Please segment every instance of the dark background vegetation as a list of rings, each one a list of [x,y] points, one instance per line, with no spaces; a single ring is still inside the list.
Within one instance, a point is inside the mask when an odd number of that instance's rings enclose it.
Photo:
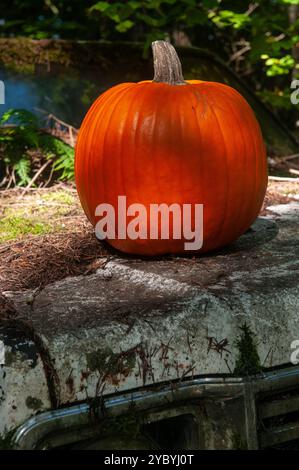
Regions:
[[[149,56],[151,42],[156,39],[168,39],[177,46],[195,46],[217,55],[237,73],[275,113],[291,132],[299,134],[299,106],[290,102],[291,82],[299,77],[299,0],[200,0],[154,0],[132,1],[56,0],[2,0],[0,16],[0,38],[28,38],[42,40],[52,39],[86,41],[110,41],[112,45],[124,41],[142,43],[144,56]],[[29,183],[34,171],[32,156],[27,152],[31,147],[42,149],[42,158],[37,158],[37,169],[49,158],[56,162],[55,170],[61,170],[61,176],[68,179],[73,177],[73,150],[40,135],[38,123],[28,111],[18,110],[6,111],[0,119],[0,127],[13,121],[18,127],[6,128],[0,132],[0,160],[0,186],[9,187],[15,183],[22,185]],[[71,87],[72,73],[56,84],[56,102],[64,101],[65,86]],[[95,92],[82,79],[80,91],[81,103],[86,98],[89,104],[88,94]]]
[[[198,46],[213,51],[225,60],[261,94],[263,98],[273,106],[291,112],[290,125],[294,123],[290,101],[290,80],[299,74],[298,58],[299,54],[299,0],[265,0],[255,1],[241,0],[237,1],[227,0],[152,0],[119,2],[115,1],[73,0],[2,0],[0,34],[5,37],[16,36],[25,36],[37,39],[54,38],[85,40],[126,40],[143,42],[146,51],[152,40],[167,37],[177,44]]]

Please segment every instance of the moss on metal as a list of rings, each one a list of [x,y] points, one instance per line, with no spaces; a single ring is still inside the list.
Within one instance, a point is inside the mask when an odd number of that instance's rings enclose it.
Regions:
[[[232,449],[235,450],[248,450],[248,446],[246,441],[242,437],[240,434],[236,433],[234,433],[232,439]]]
[[[98,371],[101,375],[106,376],[114,376],[119,374],[127,376],[134,368],[136,363],[136,353],[134,349],[119,353],[114,353],[108,346],[106,348],[89,353],[86,355],[86,359],[88,368],[92,371]]]
[[[3,450],[8,450],[13,449],[13,437],[15,433],[16,429],[14,429],[7,432],[4,437],[0,437],[0,451]]]
[[[121,444],[121,448],[128,449],[132,448],[154,450],[159,448],[157,444],[144,430],[144,419],[143,414],[137,411],[136,406],[133,401],[128,412],[122,415],[111,417],[108,416],[100,421],[101,431],[101,436],[106,440],[113,442],[117,441],[119,446]]]
[[[35,410],[40,410],[43,406],[43,402],[38,398],[37,397],[27,396],[25,403],[28,408],[37,411]]]
[[[133,409],[126,414],[115,417],[104,419],[101,423],[104,435],[119,435],[127,439],[135,439],[141,436],[142,432],[143,420],[140,414],[139,414]]]
[[[258,353],[255,339],[254,334],[248,325],[245,322],[240,328],[241,333],[236,342],[236,346],[238,350],[238,354],[235,365],[234,374],[240,376],[247,376],[254,375],[259,373],[263,370]]]

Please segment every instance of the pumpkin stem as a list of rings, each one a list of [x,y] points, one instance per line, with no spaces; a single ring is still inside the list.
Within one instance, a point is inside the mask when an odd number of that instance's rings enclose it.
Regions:
[[[152,47],[154,63],[154,82],[160,82],[169,84],[174,85],[185,85],[186,83],[183,76],[182,71],[181,63],[175,49],[170,43],[165,41],[160,40],[152,42]]]

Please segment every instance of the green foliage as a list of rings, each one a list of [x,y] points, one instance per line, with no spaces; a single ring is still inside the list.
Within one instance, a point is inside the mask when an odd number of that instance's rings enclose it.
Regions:
[[[8,126],[0,128],[0,151],[3,156],[4,163],[12,168],[18,177],[18,184],[22,186],[26,184],[30,181],[30,174],[31,164],[29,155],[25,152],[30,148],[38,148],[38,122],[36,117],[28,111],[20,109],[11,109],[3,114],[0,120],[0,126]]]
[[[282,3],[290,5],[299,5],[299,0],[281,0]]]
[[[150,43],[149,39],[158,39],[162,36],[171,35],[174,30],[183,30],[193,41],[199,40],[202,47],[202,40],[207,44],[207,36],[217,41],[217,47],[218,53],[220,43],[224,49],[223,53],[230,54],[231,43],[241,41],[248,44],[248,58],[252,60],[252,65],[264,62],[266,75],[270,77],[289,74],[295,66],[295,61],[291,54],[292,48],[299,41],[298,34],[299,21],[289,24],[287,7],[291,5],[299,5],[298,0],[264,0],[254,4],[248,0],[236,3],[224,0],[220,1],[206,0],[199,2],[191,0],[146,0],[122,3],[105,1],[95,3],[89,10],[90,15],[112,22],[116,31],[123,33],[142,27],[146,46]],[[202,27],[202,34],[198,34],[198,26]],[[211,42],[208,46],[214,46]]]
[[[32,150],[39,151],[45,158],[53,161],[53,170],[60,173],[60,179],[72,179],[74,176],[74,152],[72,148],[60,140],[41,131],[37,117],[32,113],[26,110],[20,109],[11,109],[3,114],[0,120],[0,154],[7,169],[14,172],[19,186],[24,186],[31,180],[32,164],[31,154]]]
[[[211,11],[208,16],[219,28],[230,27],[230,26],[236,29],[240,29],[250,22],[250,18],[247,14],[235,13],[232,11],[227,10],[223,10],[217,12]]]
[[[7,124],[9,121],[13,121],[14,124],[18,125],[19,130],[29,130],[36,129],[38,124],[38,119],[34,114],[29,111],[22,109],[11,109],[2,114],[0,122],[1,125]]]
[[[293,108],[293,106],[290,100],[290,89],[288,88],[284,89],[284,90],[277,88],[273,90],[266,90],[260,91],[257,93],[267,104],[271,106],[271,105],[276,109],[283,109],[288,110]]]
[[[141,39],[148,45],[149,39],[173,34],[173,30],[181,30],[187,33],[195,44],[199,40],[219,51],[219,47],[228,53],[231,42],[239,39],[249,41],[251,48],[249,56],[252,61],[261,61],[261,54],[268,54],[269,59],[281,60],[285,55],[289,55],[293,44],[299,41],[295,37],[298,32],[298,20],[291,25],[288,18],[288,8],[299,6],[299,0],[261,0],[257,2],[246,0],[235,2],[228,0],[203,0],[199,2],[195,0],[131,0],[124,2],[119,1],[71,0],[46,0],[40,3],[29,0],[10,2],[4,0],[2,7],[4,21],[0,28],[0,35],[24,35],[40,39],[50,37],[85,39],[113,39],[119,36],[126,36],[126,39]],[[268,76],[284,73],[292,67],[291,61],[273,67],[265,63]]]
[[[143,42],[145,54],[153,40],[167,38],[174,40],[177,32],[184,33],[192,44],[216,52],[226,61],[256,89],[272,91],[277,84],[282,89],[289,87],[291,78],[299,74],[295,50],[299,42],[299,0],[259,0],[255,2],[248,0],[235,1],[229,0],[139,0],[118,1],[74,0],[45,0],[41,2],[30,0],[17,0],[13,2],[3,0],[2,11],[4,22],[0,26],[0,35],[5,36],[20,35],[39,39],[46,38],[97,39],[114,40],[124,39]],[[58,99],[63,100],[64,93],[58,93]],[[82,101],[86,97],[82,91]]]
[[[30,180],[30,172],[31,166],[30,162],[27,158],[26,155],[22,155],[21,158],[14,163],[14,168],[16,173],[19,178],[19,185],[22,186],[28,184]]]
[[[62,141],[51,136],[46,134],[42,134],[40,138],[40,148],[44,151],[47,158],[53,160],[53,166],[54,170],[61,173],[60,180],[69,180],[74,178],[74,150],[68,145]]]
[[[267,76],[271,77],[273,76],[289,74],[290,70],[292,70],[295,66],[298,70],[299,69],[299,65],[295,65],[295,60],[292,56],[288,54],[280,58],[272,58],[267,55],[268,54],[264,54],[260,57],[265,61],[265,64],[267,68],[266,72]]]

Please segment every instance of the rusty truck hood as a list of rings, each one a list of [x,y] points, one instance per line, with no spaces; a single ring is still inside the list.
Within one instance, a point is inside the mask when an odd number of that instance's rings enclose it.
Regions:
[[[249,327],[261,367],[268,368],[290,363],[292,341],[299,338],[299,300],[298,291],[299,269],[299,203],[271,207],[267,217],[259,218],[248,232],[229,248],[207,256],[183,258],[176,257],[153,260],[146,260],[114,256],[108,257],[94,274],[67,278],[36,291],[8,292],[4,293],[14,304],[14,308],[0,324],[0,336],[5,348],[5,364],[0,367],[0,434],[17,426],[34,413],[102,395],[128,390],[161,382],[187,379],[193,376],[217,374],[233,374],[241,359],[240,342],[245,324]]]

